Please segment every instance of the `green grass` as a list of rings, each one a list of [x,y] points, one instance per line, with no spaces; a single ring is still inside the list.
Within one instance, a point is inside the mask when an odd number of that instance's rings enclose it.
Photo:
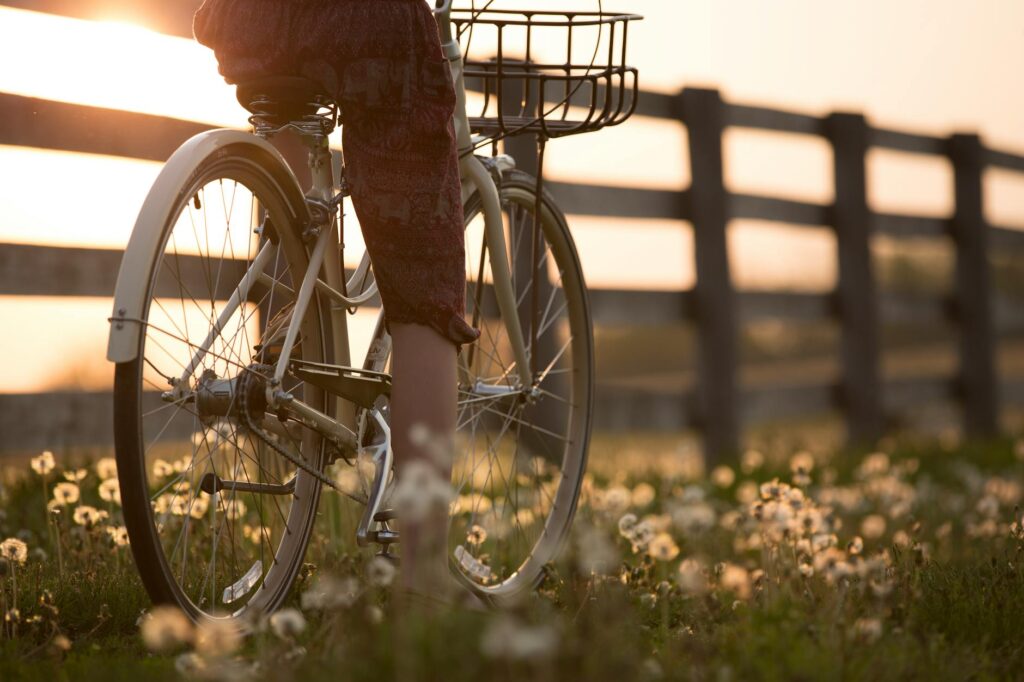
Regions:
[[[638,436],[630,438],[598,438],[572,541],[535,596],[499,614],[444,610],[431,615],[394,612],[388,588],[367,584],[363,570],[369,557],[350,543],[316,543],[308,555],[310,576],[293,590],[293,607],[312,579],[327,573],[360,577],[361,594],[352,605],[326,612],[306,610],[307,628],[295,638],[260,631],[236,651],[190,657],[187,644],[161,655],[145,650],[136,621],[149,605],[126,547],[114,547],[101,529],[86,530],[65,518],[61,528],[63,573],[59,570],[40,478],[26,467],[6,472],[0,499],[0,538],[21,537],[30,549],[27,563],[3,569],[4,608],[11,608],[16,581],[20,619],[16,635],[8,622],[0,639],[0,680],[177,680],[176,667],[192,666],[189,677],[315,680],[443,679],[460,680],[901,680],[1024,679],[1024,541],[1015,507],[1024,500],[1024,465],[1011,441],[955,446],[906,441],[886,443],[889,466],[865,470],[865,453],[814,453],[816,462],[800,505],[836,533],[836,547],[807,553],[793,535],[774,536],[776,521],[759,522],[737,498],[754,483],[792,479],[787,448],[768,449],[762,466],[733,467],[734,478],[706,476],[672,439]],[[663,530],[670,550],[657,559],[619,532],[619,519],[629,512]],[[873,514],[885,517],[884,533],[864,539],[860,555],[845,549]],[[117,509],[98,499],[95,472],[82,481],[83,502],[113,511],[110,522],[119,523]],[[334,509],[323,515],[321,533],[327,538],[351,524]],[[698,583],[688,582],[678,568],[683,560],[699,561]],[[593,574],[596,548],[613,552]]]

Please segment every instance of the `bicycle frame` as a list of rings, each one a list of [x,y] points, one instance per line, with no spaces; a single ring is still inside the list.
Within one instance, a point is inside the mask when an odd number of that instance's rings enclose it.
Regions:
[[[238,144],[256,146],[288,168],[282,156],[266,139],[238,130],[214,130],[192,137],[169,159],[142,209],[127,249],[118,278],[108,346],[108,360],[122,364],[138,357],[146,310],[140,281],[148,281],[151,258],[163,248],[163,234],[152,226],[163,226],[166,197],[174,196],[186,186],[196,160],[227,146]],[[444,54],[450,65],[457,96],[454,124],[459,148],[463,202],[477,192],[482,200],[486,246],[490,253],[494,287],[499,311],[512,348],[518,385],[507,388],[509,394],[534,389],[512,283],[499,194],[492,172],[513,168],[514,162],[508,157],[499,157],[487,167],[474,153],[467,112],[461,49],[451,30],[451,0],[439,0],[435,13]],[[355,298],[344,295],[370,268],[369,254],[365,254],[351,281],[347,282],[340,254],[343,218],[339,220],[331,218],[312,225],[305,235],[314,238],[308,268],[295,296],[295,319],[302,319],[316,293],[328,299],[335,368],[367,373],[351,366],[351,353],[346,311],[364,304],[377,292],[375,284]],[[292,362],[291,356],[297,339],[298,325],[290,326],[266,393],[269,412],[283,411],[332,440],[343,453],[354,454],[359,451],[356,403],[340,398],[332,415],[326,414],[282,391],[280,385]],[[222,328],[248,299],[255,285],[276,283],[264,270],[274,250],[269,241],[255,258],[227,302],[202,345],[198,347],[170,393],[171,399],[180,399],[193,389],[193,375]],[[337,208],[346,190],[336,186],[327,136],[291,124],[311,149],[309,161],[313,182],[305,197],[294,196],[296,206]],[[370,348],[365,363],[367,368],[386,355],[387,348]],[[390,342],[382,328],[382,315],[375,333]],[[297,181],[285,191],[301,194]],[[489,386],[489,396],[506,389]],[[293,216],[300,225],[309,214]],[[460,368],[460,380],[469,381],[464,369]],[[386,465],[390,469],[390,447]],[[376,509],[367,509],[370,518]]]

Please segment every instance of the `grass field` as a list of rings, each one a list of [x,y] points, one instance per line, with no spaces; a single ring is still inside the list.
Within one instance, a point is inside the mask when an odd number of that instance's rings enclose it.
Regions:
[[[140,618],[149,606],[121,532],[120,509],[111,494],[109,461],[82,461],[47,470],[46,461],[5,470],[0,495],[0,581],[3,587],[0,680],[117,679],[474,680],[1023,679],[1024,668],[1024,538],[1018,506],[1024,497],[1024,447],[1009,441],[969,445],[893,441],[872,453],[834,453],[776,448],[747,452],[736,465],[705,471],[693,450],[670,436],[597,436],[571,543],[534,597],[497,614],[446,610],[427,616],[393,614],[387,575],[367,570],[373,555],[353,549],[349,513],[336,499],[325,499],[319,534],[288,609],[244,643],[213,627],[196,631],[165,611]],[[334,599],[313,599],[327,585]]]

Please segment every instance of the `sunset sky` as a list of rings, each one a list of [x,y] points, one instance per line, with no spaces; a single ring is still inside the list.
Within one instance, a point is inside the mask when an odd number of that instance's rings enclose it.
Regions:
[[[720,87],[727,99],[821,114],[838,109],[864,112],[876,125],[941,135],[976,130],[993,147],[1024,152],[1024,92],[1019,83],[1024,61],[1024,3],[1014,0],[861,0],[854,2],[835,0],[623,0],[605,3],[605,10],[634,11],[647,17],[631,30],[630,53],[646,89],[672,93],[686,85]],[[245,126],[245,116],[217,72],[211,52],[190,41],[156,34],[137,26],[61,18],[0,7],[0,92],[144,112],[237,127]],[[159,164],[0,146],[0,242],[123,247]],[[97,386],[106,384],[111,370],[101,361],[109,303],[105,300],[0,300],[0,311],[9,326],[37,332],[0,338],[0,354],[27,359],[0,377],[0,392],[27,391],[69,382]],[[677,124],[638,117],[618,128],[551,143],[548,171],[554,178],[630,186],[682,188],[689,183],[684,130]],[[692,285],[692,245],[685,223],[670,221],[617,221],[579,217],[571,219],[589,284],[599,287],[680,289]],[[726,139],[728,185],[733,190],[823,201],[831,200],[831,152],[822,141],[802,137],[731,130]],[[834,281],[834,244],[828,236],[780,226],[738,222],[729,228],[737,286],[827,289]],[[951,210],[951,169],[942,162],[904,154],[873,152],[869,160],[869,199],[877,209],[943,215]],[[988,219],[997,224],[1024,227],[1024,176],[992,172],[986,179]],[[81,369],[53,371],[54,356],[84,357]],[[555,6],[550,0],[499,0],[497,7]],[[558,0],[558,9],[597,7],[597,0]],[[74,320],[74,336],[53,328],[54,319]],[[53,203],[55,189],[68,211],[39,210]]]

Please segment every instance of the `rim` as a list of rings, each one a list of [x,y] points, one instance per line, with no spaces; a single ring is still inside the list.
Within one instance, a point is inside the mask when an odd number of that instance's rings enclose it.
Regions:
[[[253,231],[268,215],[272,224],[288,226],[287,201],[258,163],[233,156],[210,164],[179,195],[165,230],[164,247],[154,267],[147,298],[147,324],[138,361],[138,477],[134,484],[143,488],[145,525],[156,564],[175,600],[194,617],[237,617],[247,611],[270,611],[284,598],[302,559],[321,490],[313,478],[285,460],[244,426],[238,396],[218,402],[213,395],[229,381],[260,385],[262,365],[273,361],[273,336],[265,338],[267,324],[284,309],[306,266],[306,252],[296,237],[282,229],[277,246]],[[321,467],[324,446],[315,432],[264,421],[279,445]],[[261,249],[270,249],[265,279],[224,325],[218,323],[228,299]],[[297,357],[322,362],[326,345],[315,304],[303,322]],[[294,491],[288,495],[238,490],[211,477],[251,484],[289,485],[294,477]],[[322,393],[291,378],[282,388],[312,405],[324,405]],[[196,363],[196,350],[210,334],[214,341]],[[257,396],[258,387],[246,395]]]
[[[503,218],[513,266],[513,279],[520,319],[540,394],[532,405],[514,396],[493,396],[496,387],[510,387],[516,380],[515,363],[492,291],[489,254],[483,245],[483,219],[478,204],[467,208],[466,252],[468,277],[466,314],[482,332],[479,341],[465,348],[460,358],[460,380],[453,484],[456,495],[451,514],[450,552],[459,575],[477,590],[499,597],[533,587],[543,567],[559,550],[574,513],[586,455],[592,387],[592,343],[582,273],[564,221],[545,203],[538,259],[541,285],[536,289],[537,353],[530,347],[534,280],[530,277],[534,192],[525,183],[505,182],[502,188]]]

